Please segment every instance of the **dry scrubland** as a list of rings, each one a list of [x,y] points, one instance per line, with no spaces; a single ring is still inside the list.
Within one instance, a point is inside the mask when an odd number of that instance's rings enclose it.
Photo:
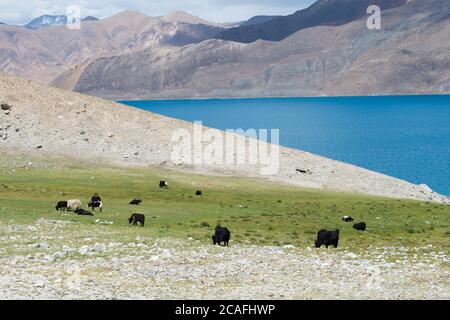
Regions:
[[[194,175],[156,168],[138,169],[102,168],[95,164],[77,163],[61,158],[52,160],[26,156],[3,156],[0,161],[0,298],[51,299],[163,299],[188,298],[211,299],[235,298],[240,299],[379,299],[450,299],[449,229],[450,223],[450,207],[434,203],[373,197],[302,189],[251,179]],[[81,217],[68,213],[58,213],[53,209],[57,200],[78,197],[85,203],[93,192],[100,192],[106,206],[102,213],[95,211],[95,217]],[[322,228],[341,228],[341,246],[337,249],[317,249],[312,246],[316,232]],[[228,248],[213,246],[210,239],[215,224],[219,222],[232,230],[232,240]],[[339,219],[345,214],[351,214],[359,221],[366,221],[369,229],[364,233],[356,231]],[[132,212],[145,213],[148,224],[143,228],[129,226],[127,219]],[[170,180],[169,190],[158,189],[159,178]],[[140,207],[129,206],[127,202],[136,197],[144,199]],[[193,196],[197,188],[205,192],[202,197]]]

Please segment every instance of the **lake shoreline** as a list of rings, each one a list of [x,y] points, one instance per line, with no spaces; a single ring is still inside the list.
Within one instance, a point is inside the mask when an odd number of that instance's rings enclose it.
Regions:
[[[450,195],[448,160],[450,156],[450,145],[445,141],[450,141],[450,95],[420,95],[408,96],[398,95],[393,96],[312,97],[298,98],[211,99],[120,101],[125,105],[190,122],[201,121],[207,126],[222,130],[242,128],[265,129],[276,128],[280,130],[280,145],[312,153],[379,172],[418,184],[426,184],[442,193]]]
[[[367,95],[332,95],[290,96],[270,96],[248,97],[244,96],[240,97],[223,97],[219,96],[215,97],[197,97],[175,98],[168,98],[130,99],[109,99],[117,103],[126,104],[128,102],[151,101],[209,101],[219,100],[217,101],[226,100],[262,100],[295,99],[305,99],[340,98],[358,98],[389,97],[423,97],[450,96],[450,93],[415,93],[403,94],[405,93],[397,94],[379,94]]]
[[[118,166],[132,168],[158,167],[165,170],[169,169],[197,174],[224,175],[265,180],[280,184],[287,184],[304,188],[396,198],[448,203],[450,200],[431,189],[356,166],[292,148],[281,147],[279,157],[279,171],[273,176],[261,176],[261,166],[248,163],[244,165],[233,163],[225,165],[206,164],[200,165],[181,164],[174,162],[172,151],[175,144],[172,140],[173,133],[182,130],[193,134],[192,123],[146,111],[86,95],[37,84],[15,77],[0,75],[0,96],[8,97],[6,102],[12,107],[1,115],[5,122],[5,137],[1,143],[1,150],[14,156],[21,165],[30,166],[21,159],[23,155],[39,158],[42,163],[50,162],[53,156],[63,159],[72,159],[82,162],[93,162],[107,166]],[[223,134],[223,131],[211,129],[214,133]],[[248,156],[248,150],[244,150],[243,156]],[[260,142],[260,146],[273,147]],[[203,146],[207,146],[207,141],[202,141]]]

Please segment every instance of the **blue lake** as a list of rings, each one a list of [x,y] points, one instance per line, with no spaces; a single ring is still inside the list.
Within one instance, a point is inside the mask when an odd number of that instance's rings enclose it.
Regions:
[[[245,99],[179,100],[127,101],[122,103],[171,117],[191,121],[203,121],[204,125],[220,129],[273,129],[280,129],[280,144],[286,146],[303,150],[370,169],[416,183],[425,183],[438,192],[450,195],[450,95],[436,95],[432,96],[341,97]]]

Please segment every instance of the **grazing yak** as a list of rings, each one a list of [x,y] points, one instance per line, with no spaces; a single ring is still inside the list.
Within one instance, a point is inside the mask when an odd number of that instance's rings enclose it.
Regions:
[[[129,219],[128,220],[130,225],[132,222],[133,226],[137,226],[138,221],[141,225],[141,227],[144,227],[145,221],[145,216],[142,214],[137,213],[133,213]]]
[[[225,243],[222,245],[227,247],[230,239],[230,231],[226,228],[222,228],[219,224],[215,229],[215,233],[212,237],[213,243],[215,246],[216,244],[221,245],[221,242]]]
[[[345,216],[341,219],[345,222],[350,222],[354,221],[353,217],[351,216]]]
[[[67,210],[70,211],[74,211],[80,208],[81,206],[81,200],[77,199],[67,200]]]
[[[168,182],[166,181],[161,180],[159,184],[159,187],[162,188],[168,188]]]
[[[94,214],[89,211],[79,208],[80,209],[76,209],[75,212],[77,215],[90,216],[94,216],[92,215]]]
[[[336,248],[338,247],[339,237],[339,231],[338,229],[334,231],[320,230],[317,235],[317,240],[316,238],[315,244],[316,248],[320,248],[323,244],[324,245],[328,248],[328,246],[332,245]]]
[[[68,204],[67,201],[59,201],[56,206],[55,209],[58,211],[66,211],[67,209]]]
[[[197,196],[201,196],[202,195],[202,191],[201,190],[197,190],[195,194]]]
[[[142,202],[142,200],[138,199],[132,199],[134,200],[130,201],[129,205],[140,205]]]
[[[366,223],[364,222],[359,222],[361,223],[357,223],[353,225],[353,228],[359,231],[365,231],[367,226],[366,227]]]
[[[99,208],[101,212],[102,210],[102,202],[100,201],[94,201],[96,202],[90,201],[88,204],[88,208],[92,208],[93,211],[95,211],[95,208]]]

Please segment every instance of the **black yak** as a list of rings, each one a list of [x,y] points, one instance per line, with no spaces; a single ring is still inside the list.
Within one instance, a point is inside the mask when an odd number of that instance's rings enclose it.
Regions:
[[[58,211],[66,211],[67,209],[67,201],[59,201],[56,206],[55,209]]]
[[[364,222],[359,222],[361,223],[357,223],[353,225],[353,228],[359,231],[365,231],[367,226],[366,227],[366,223]]]
[[[316,242],[315,240],[315,245],[318,249],[319,248],[323,245],[325,245],[327,249],[329,245],[333,245],[336,249],[338,247],[339,237],[339,231],[338,229],[334,231],[321,230],[318,232]]]
[[[168,188],[168,182],[166,181],[161,180],[159,184],[159,187],[162,188]]]
[[[230,239],[230,231],[226,228],[224,228],[219,225],[215,227],[215,233],[212,237],[213,243],[215,246],[216,244],[221,245],[221,242],[225,243],[222,245],[227,247]]]
[[[95,208],[99,208],[101,212],[102,210],[102,204],[101,200],[100,202],[94,202],[90,201],[88,204],[88,208],[92,208],[93,211],[95,211]]]
[[[141,227],[144,227],[145,221],[145,216],[142,214],[137,213],[133,213],[129,219],[128,220],[130,225],[132,222],[133,226],[137,226],[138,221],[141,225]]]
[[[89,211],[79,208],[74,211],[77,215],[90,216],[94,216],[92,215],[94,214]]]
[[[92,208],[93,211],[95,211],[95,208],[99,208],[101,212],[102,210],[102,200],[98,193],[95,193],[91,198],[90,202],[88,203],[88,207]]]

